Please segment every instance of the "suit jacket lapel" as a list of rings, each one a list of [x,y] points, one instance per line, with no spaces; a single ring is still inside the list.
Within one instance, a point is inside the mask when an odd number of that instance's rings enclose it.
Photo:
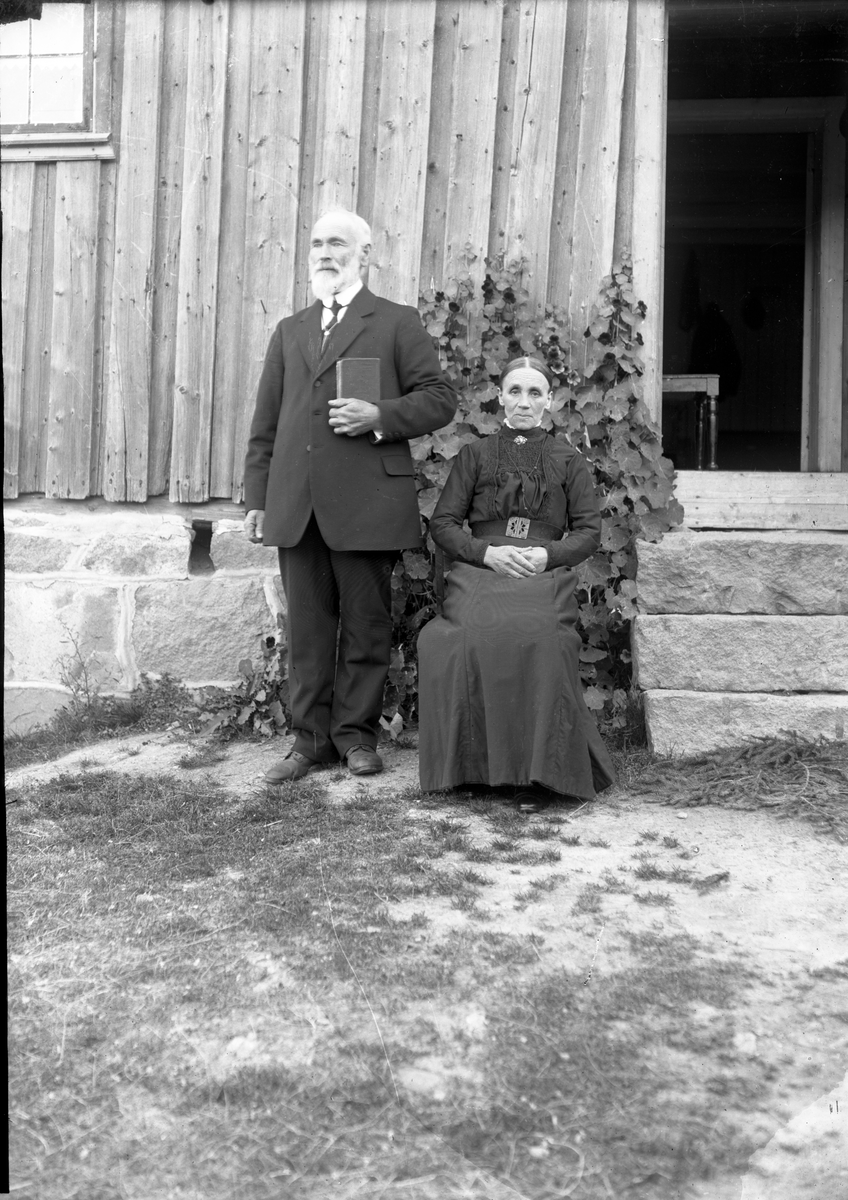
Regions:
[[[364,286],[355,296],[339,324],[332,332],[315,373],[322,374],[335,364],[366,326],[364,318],[374,312],[374,295]]]
[[[296,339],[306,362],[312,374],[316,374],[321,356],[321,349],[323,340],[321,314],[323,304],[317,301],[303,312],[297,330]]]

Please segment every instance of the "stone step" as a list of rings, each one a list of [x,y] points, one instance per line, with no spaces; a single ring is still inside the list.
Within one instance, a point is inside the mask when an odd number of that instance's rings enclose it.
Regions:
[[[803,738],[814,740],[820,737],[843,741],[848,735],[848,694],[779,695],[766,693],[710,692],[682,690],[648,690],[644,696],[650,746],[655,753],[665,756],[686,756],[735,745],[757,737],[777,737],[792,732]]]
[[[642,690],[665,689],[699,692],[848,692],[848,616],[650,615],[635,618],[632,645],[638,685]]]
[[[751,531],[698,532],[686,529],[667,534],[659,543],[638,542],[638,567],[637,580],[640,610],[649,613],[848,614],[848,533],[761,530]]]

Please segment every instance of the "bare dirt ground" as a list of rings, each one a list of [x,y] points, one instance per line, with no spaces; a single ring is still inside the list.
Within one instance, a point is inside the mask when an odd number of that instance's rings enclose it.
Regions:
[[[690,935],[712,951],[741,953],[753,971],[744,1007],[734,1012],[733,1065],[726,1073],[727,1098],[757,1148],[743,1177],[709,1181],[686,1193],[702,1200],[845,1200],[848,1196],[848,850],[797,821],[780,821],[767,812],[737,812],[708,807],[680,810],[634,798],[618,787],[591,804],[563,808],[574,844],[564,848],[556,884],[525,905],[520,901],[533,881],[551,877],[550,867],[500,863],[487,867],[491,882],[481,901],[492,931],[539,935],[539,958],[546,967],[564,965],[601,977],[632,960],[632,942],[624,936],[641,930]],[[10,774],[10,785],[45,780],[63,772],[104,769],[129,774],[180,771],[179,760],[198,745],[175,732],[132,736],[85,747],[58,761],[26,767]],[[485,1031],[486,1012],[471,1005],[464,1012],[428,1013],[443,1034],[442,1050],[404,1067],[397,1080],[407,1092],[435,1096],[474,1071],[468,1046]],[[338,767],[320,773],[332,798],[342,803],[364,787],[378,806],[382,794],[410,794],[409,821],[429,821],[435,813],[417,794],[417,755],[415,750],[384,747],[384,774],[356,781]],[[205,770],[236,797],[260,788],[263,771],[286,750],[278,739],[271,745],[237,742],[223,748],[224,759]],[[677,866],[696,873],[702,888],[667,880],[651,885],[667,895],[666,901],[636,903],[632,891],[609,889],[610,878],[641,854],[669,873]],[[434,897],[427,940],[468,923],[469,915]],[[462,821],[475,842],[486,838],[482,820],[459,798],[447,797],[438,814]],[[603,913],[579,912],[589,884],[605,887]],[[727,1016],[705,1004],[697,1016],[705,1028]],[[281,985],[271,962],[261,974],[268,987]],[[244,1038],[237,1048],[243,1057],[255,1052]],[[721,1072],[709,1086],[721,1092]],[[662,1074],[661,1054],[652,1067]],[[397,918],[409,915],[396,903]],[[211,1038],[223,1047],[227,1036]]]

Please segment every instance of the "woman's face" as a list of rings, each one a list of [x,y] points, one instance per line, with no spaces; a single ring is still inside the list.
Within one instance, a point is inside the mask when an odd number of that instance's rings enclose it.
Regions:
[[[551,407],[550,387],[544,375],[532,368],[524,367],[513,370],[505,379],[499,392],[500,401],[504,408],[507,421],[513,428],[526,429],[540,426],[544,412]]]

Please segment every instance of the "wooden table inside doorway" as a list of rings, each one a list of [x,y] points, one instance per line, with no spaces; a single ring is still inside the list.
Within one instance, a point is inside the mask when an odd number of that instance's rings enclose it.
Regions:
[[[696,404],[696,466],[699,471],[705,469],[705,448],[708,452],[707,470],[717,470],[717,400],[719,392],[719,376],[707,374],[675,374],[662,376],[662,394],[685,394],[694,396]]]

